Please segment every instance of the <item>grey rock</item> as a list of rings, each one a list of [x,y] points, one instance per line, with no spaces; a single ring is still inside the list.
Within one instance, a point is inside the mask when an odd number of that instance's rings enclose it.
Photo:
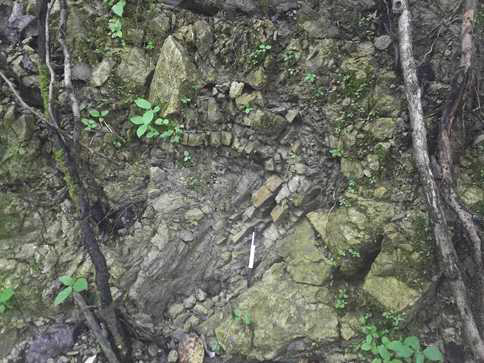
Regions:
[[[190,242],[194,240],[194,236],[192,232],[191,231],[183,230],[180,234],[180,238],[185,242]]]
[[[181,314],[184,310],[184,305],[177,303],[176,304],[172,304],[168,309],[168,314],[172,319],[175,318]]]
[[[198,288],[195,293],[195,296],[198,301],[203,302],[207,297],[207,296],[206,292],[199,288]]]
[[[95,87],[99,87],[103,85],[107,80],[111,74],[114,64],[114,63],[111,59],[107,58],[100,63],[95,67],[92,73],[91,84]]]
[[[28,349],[25,354],[25,361],[28,363],[44,362],[53,357],[71,350],[74,344],[74,326],[62,324],[57,324],[49,327],[34,337],[30,343]]]
[[[379,50],[384,50],[388,48],[391,45],[392,41],[391,37],[388,35],[383,35],[376,38],[375,37],[374,44],[375,48]]]
[[[180,112],[182,107],[181,98],[189,96],[195,87],[201,83],[200,75],[191,58],[187,50],[173,36],[169,36],[165,41],[160,52],[160,56],[157,63],[150,88],[149,99],[153,102],[159,102],[167,104],[163,114],[165,116]]]
[[[196,299],[194,295],[192,295],[185,299],[184,298],[183,304],[186,309],[190,309],[194,307],[196,303]]]
[[[176,363],[178,360],[178,352],[175,350],[171,350],[168,355],[167,359],[168,363]]]
[[[143,86],[149,73],[151,72],[153,67],[151,65],[143,50],[139,48],[133,47],[124,50],[121,56],[121,62],[117,69],[117,73],[118,77],[126,82],[134,83],[134,85]]]
[[[235,99],[240,96],[241,96],[244,88],[244,83],[242,82],[234,82],[236,81],[232,82],[230,87],[229,96],[230,98]]]
[[[72,79],[75,80],[79,80],[84,81],[86,82],[90,80],[92,72],[91,68],[88,64],[84,63],[77,63],[79,64],[75,64],[72,68]]]
[[[285,117],[288,122],[291,123],[295,120],[299,113],[297,110],[296,110],[293,109],[288,111]]]

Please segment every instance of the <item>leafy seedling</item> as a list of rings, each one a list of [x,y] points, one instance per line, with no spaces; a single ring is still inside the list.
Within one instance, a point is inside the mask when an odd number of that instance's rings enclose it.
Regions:
[[[54,301],[54,305],[58,305],[62,303],[71,296],[74,292],[78,293],[87,290],[88,286],[86,278],[81,277],[76,279],[72,277],[68,276],[60,276],[59,281],[67,287],[59,292]]]
[[[191,102],[191,98],[187,97],[182,97],[180,100],[182,104],[186,106]]]
[[[254,108],[249,105],[248,105],[244,108],[243,112],[247,114],[248,114],[254,110]]]
[[[312,73],[307,73],[304,78],[305,81],[308,82],[312,83],[313,82],[316,80],[316,74]]]
[[[268,53],[272,48],[272,46],[268,44],[262,43],[251,53],[249,57],[250,59],[250,63],[253,65],[257,65],[262,63],[266,57]]]
[[[97,123],[99,122],[103,123],[105,122],[104,117],[110,112],[106,110],[104,111],[91,110],[90,109],[89,114],[91,118],[81,118],[81,122],[86,126],[84,130],[90,131],[94,131],[97,127]]]
[[[161,110],[159,106],[154,107],[148,100],[141,98],[137,98],[135,101],[136,106],[145,111],[142,115],[131,117],[130,120],[137,128],[136,133],[139,139],[144,136],[149,139],[156,137],[158,137],[164,140],[168,140],[173,143],[179,143],[181,138],[182,132],[181,127],[174,122],[170,121],[169,119],[160,117],[155,119],[155,115]]]
[[[120,19],[118,18],[113,18],[108,21],[108,26],[111,33],[111,37],[114,38],[118,38],[122,39],[123,37],[122,27],[122,23]]]
[[[329,150],[330,155],[334,158],[339,158],[343,157],[343,153],[341,149],[337,148],[332,148],[334,149]]]
[[[14,294],[14,290],[11,288],[5,288],[0,291],[0,314],[5,312],[10,306],[9,307],[9,302],[12,298]]]
[[[119,17],[122,17],[124,12],[125,4],[126,6],[126,2],[125,0],[121,0],[119,1],[113,5],[111,9],[113,13]]]

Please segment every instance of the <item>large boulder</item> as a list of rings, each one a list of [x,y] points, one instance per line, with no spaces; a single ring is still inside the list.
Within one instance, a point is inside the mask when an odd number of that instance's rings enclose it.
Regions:
[[[150,88],[149,98],[152,103],[161,103],[164,116],[178,113],[182,108],[181,97],[187,97],[193,93],[193,88],[200,84],[200,77],[199,73],[187,51],[173,36],[169,36],[164,43],[155,70],[152,82]]]

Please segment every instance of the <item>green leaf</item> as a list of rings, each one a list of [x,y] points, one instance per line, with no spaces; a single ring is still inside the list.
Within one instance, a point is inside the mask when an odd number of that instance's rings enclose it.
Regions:
[[[85,130],[92,130],[96,128],[97,126],[96,122],[94,120],[90,119],[83,118],[82,120],[81,118],[81,122],[86,126]]]
[[[387,338],[389,337],[384,336],[381,340],[383,345],[387,348],[388,348],[388,345],[392,342]]]
[[[158,106],[157,106],[151,110],[155,113],[156,113],[160,111],[160,107]]]
[[[96,110],[90,110],[89,113],[91,116],[97,118],[101,116],[100,112]]]
[[[391,358],[391,354],[389,352],[385,347],[386,346],[381,345],[379,346],[378,347],[378,352],[379,354],[383,359],[385,361],[389,360]]]
[[[144,124],[143,118],[140,116],[133,116],[135,117],[131,117],[130,120],[133,124],[137,125],[141,125]]]
[[[415,356],[416,360],[415,362],[418,363],[424,363],[425,359],[424,354],[420,352],[416,352]]]
[[[165,131],[159,136],[163,139],[168,139],[173,135],[174,131],[172,130],[167,130]]]
[[[63,283],[66,286],[71,286],[73,285],[75,281],[74,278],[73,278],[69,276],[61,276],[60,278],[59,276],[59,281]]]
[[[388,363],[403,363],[401,360],[397,359],[393,359]]]
[[[0,314],[4,313],[6,309],[5,305],[1,304],[0,305]]]
[[[135,100],[135,104],[139,107],[146,110],[150,110],[152,106],[150,102],[142,98],[138,98]]]
[[[71,286],[69,286],[61,291],[56,297],[54,301],[54,305],[58,305],[62,303],[71,295],[73,290]]]
[[[361,349],[364,351],[370,351],[371,349],[371,343],[368,343],[366,342],[361,345]]]
[[[434,346],[430,346],[425,349],[424,349],[423,353],[425,357],[426,358],[431,361],[443,361],[443,357],[444,358],[442,354],[438,348]]]
[[[121,0],[117,2],[112,8],[113,13],[120,17],[124,16],[123,15],[124,9],[126,3],[125,0]]]
[[[382,363],[381,359],[377,358],[373,359],[371,363]]]
[[[88,286],[87,280],[83,277],[81,277],[76,280],[73,286],[73,290],[76,292],[80,292],[86,290],[87,290]]]
[[[410,336],[404,339],[404,343],[407,347],[411,348],[415,351],[420,351],[420,345],[419,338],[415,336]]]
[[[137,136],[140,138],[145,134],[149,125],[148,124],[144,124],[140,126],[137,130]]]
[[[240,320],[241,316],[241,311],[238,309],[234,309],[233,312],[233,316],[235,320]]]
[[[142,117],[143,121],[144,124],[149,125],[153,119],[154,117],[154,113],[151,111],[146,111]]]
[[[101,117],[104,117],[110,112],[107,110],[101,112]]]
[[[3,303],[5,303],[11,299],[14,294],[14,290],[11,288],[4,288],[0,293],[0,304]]]
[[[159,132],[155,129],[151,127],[150,128],[146,136],[147,138],[151,138],[155,137],[159,135]]]
[[[414,352],[400,341],[396,340],[398,341],[393,341],[388,345],[388,349],[389,349],[395,352],[399,357],[404,358],[408,358],[412,356]]]

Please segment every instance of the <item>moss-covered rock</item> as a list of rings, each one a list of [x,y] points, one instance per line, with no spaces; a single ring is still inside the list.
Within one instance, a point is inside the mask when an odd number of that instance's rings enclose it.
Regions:
[[[311,344],[320,345],[334,341],[339,337],[337,316],[334,308],[322,302],[317,294],[326,289],[305,284],[298,284],[287,278],[284,263],[277,263],[265,273],[262,280],[241,295],[237,307],[242,315],[247,314],[250,318],[251,324],[247,326],[242,321],[229,318],[217,327],[215,331],[218,340],[225,351],[231,354],[241,354],[253,359],[264,360],[272,359],[283,353],[289,344],[296,339],[301,340],[309,348]]]
[[[284,258],[287,264],[287,271],[290,277],[294,282],[315,285],[322,285],[330,279],[331,271],[331,267],[330,262],[324,254],[322,250],[317,244],[314,232],[310,224],[307,220],[303,220],[294,230],[291,234],[282,241],[279,251],[280,255]]]
[[[348,275],[352,275],[356,274],[367,265],[366,256],[370,256],[378,250],[384,227],[390,220],[395,212],[395,207],[390,203],[382,202],[352,194],[351,197],[351,206],[346,208],[339,208],[333,212],[321,211],[316,211],[308,213],[307,217],[313,226],[318,232],[338,263],[342,272]],[[355,255],[353,258],[349,258],[351,253]]]

